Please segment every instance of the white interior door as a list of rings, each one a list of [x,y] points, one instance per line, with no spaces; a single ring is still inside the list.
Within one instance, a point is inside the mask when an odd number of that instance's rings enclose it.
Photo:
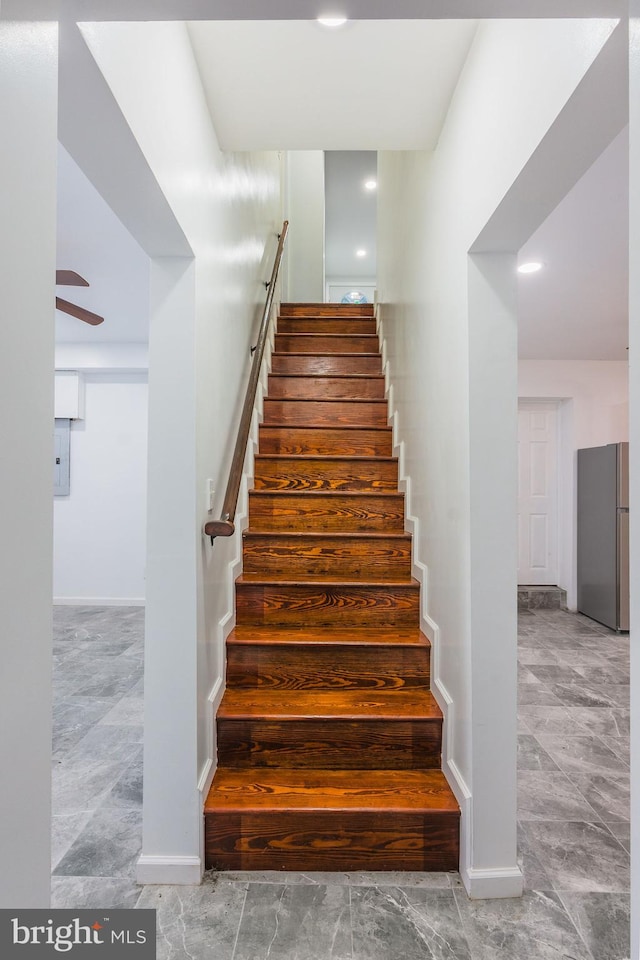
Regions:
[[[558,581],[558,513],[557,472],[558,464],[557,443],[558,426],[557,404],[552,401],[519,401],[518,458],[519,495],[518,500],[518,584],[555,585]]]

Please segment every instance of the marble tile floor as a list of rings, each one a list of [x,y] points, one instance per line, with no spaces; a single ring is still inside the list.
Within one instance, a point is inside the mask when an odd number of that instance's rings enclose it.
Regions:
[[[154,907],[158,918],[158,960],[442,960],[626,960],[629,956],[629,692],[628,639],[580,616],[552,608],[521,611],[519,657],[519,847],[526,889],[522,900],[469,901],[457,874],[380,874],[208,873],[199,887],[137,887],[133,876],[141,835],[142,611],[136,608],[62,608],[56,608],[53,869],[53,906]]]
[[[135,906],[142,889],[135,884],[134,870],[141,843],[144,611],[142,607],[95,607],[55,606],[54,611],[52,890],[52,906]]]

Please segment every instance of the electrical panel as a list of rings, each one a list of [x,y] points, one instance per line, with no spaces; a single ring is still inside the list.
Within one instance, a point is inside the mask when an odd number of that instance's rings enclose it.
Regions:
[[[56,418],[54,436],[54,496],[68,496],[70,492],[70,420],[65,418]]]

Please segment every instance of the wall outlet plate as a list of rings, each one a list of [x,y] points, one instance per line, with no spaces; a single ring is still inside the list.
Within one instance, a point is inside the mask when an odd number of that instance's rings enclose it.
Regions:
[[[214,507],[215,489],[214,482],[211,478],[206,481],[206,498],[207,510],[210,514],[213,511]]]

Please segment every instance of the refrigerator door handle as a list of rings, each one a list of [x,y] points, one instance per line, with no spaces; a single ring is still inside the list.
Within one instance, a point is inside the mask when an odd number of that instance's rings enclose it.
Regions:
[[[617,444],[617,502],[618,506],[628,508],[629,504],[629,442],[622,442]]]
[[[619,508],[617,521],[618,529],[617,534],[618,540],[617,549],[618,553],[617,562],[617,629],[625,631],[630,630],[630,592],[629,569],[629,508]]]

